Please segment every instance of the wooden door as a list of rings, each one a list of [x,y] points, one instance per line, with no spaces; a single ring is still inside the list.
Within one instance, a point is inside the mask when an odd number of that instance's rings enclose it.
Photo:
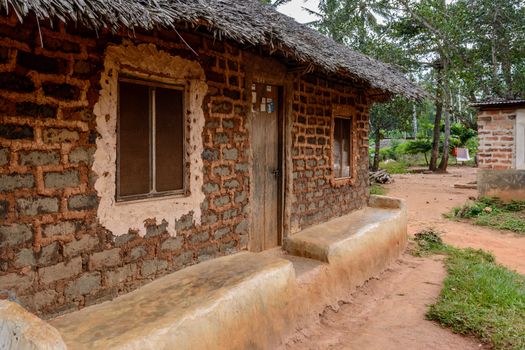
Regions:
[[[253,84],[252,89],[252,101],[253,121],[252,125],[253,145],[253,171],[254,191],[253,196],[254,202],[252,216],[252,235],[250,245],[252,250],[259,251],[275,247],[280,245],[281,226],[280,221],[280,181],[281,177],[280,160],[280,150],[279,133],[280,129],[279,106],[279,87],[262,84]]]

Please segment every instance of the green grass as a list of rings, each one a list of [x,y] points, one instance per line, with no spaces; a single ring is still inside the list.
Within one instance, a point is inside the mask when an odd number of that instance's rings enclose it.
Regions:
[[[385,195],[387,192],[386,188],[385,188],[379,184],[372,184],[370,187],[370,194],[373,195]]]
[[[461,207],[457,207],[452,209],[451,213],[446,214],[445,216],[452,219],[466,219],[476,225],[492,227],[498,229],[511,231],[525,235],[525,202],[514,201],[509,203],[505,203],[495,198],[483,198],[476,201],[468,203]]]
[[[390,160],[387,162],[380,162],[379,168],[382,169],[386,170],[389,174],[404,174],[409,172],[407,168],[408,166],[405,162],[401,161]]]
[[[428,318],[438,322],[442,325],[451,328],[454,332],[466,335],[473,335],[497,350],[525,350],[525,276],[516,273],[496,263],[494,258],[491,254],[481,250],[467,249],[459,249],[443,244],[438,234],[431,229],[416,235],[417,248],[415,251],[418,256],[433,253],[443,253],[447,255],[445,262],[448,274],[444,282],[444,287],[437,302],[431,306],[427,314]]]

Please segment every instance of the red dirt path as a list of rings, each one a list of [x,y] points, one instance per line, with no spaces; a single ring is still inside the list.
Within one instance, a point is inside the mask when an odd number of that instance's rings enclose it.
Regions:
[[[457,335],[433,322],[426,320],[425,315],[429,305],[436,301],[446,274],[441,257],[417,258],[406,253],[380,276],[371,280],[353,293],[351,299],[341,304],[338,310],[327,309],[320,317],[318,324],[308,329],[299,330],[282,348],[288,350],[354,349],[363,350],[458,349],[480,349],[484,347],[475,339]],[[499,262],[521,273],[525,273],[525,237],[459,222],[454,222],[444,218],[442,214],[466,202],[470,196],[476,196],[476,190],[456,189],[452,186],[456,183],[466,184],[476,180],[476,168],[450,168],[448,174],[420,174],[396,175],[394,183],[387,186],[389,195],[406,199],[409,211],[409,234],[413,234],[424,228],[432,227],[444,233],[443,237],[446,242],[454,246],[480,248],[493,252]]]

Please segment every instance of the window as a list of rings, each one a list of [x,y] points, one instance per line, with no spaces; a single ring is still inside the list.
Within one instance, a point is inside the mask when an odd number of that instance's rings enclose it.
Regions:
[[[333,154],[333,169],[335,178],[346,178],[351,177],[352,171],[351,172],[352,162],[352,144],[351,140],[352,130],[352,120],[349,118],[335,117],[334,120]]]
[[[159,84],[128,79],[120,79],[119,84],[119,99],[117,189],[117,200],[128,200],[183,193],[185,180],[184,145],[183,91],[180,87],[163,84]]]

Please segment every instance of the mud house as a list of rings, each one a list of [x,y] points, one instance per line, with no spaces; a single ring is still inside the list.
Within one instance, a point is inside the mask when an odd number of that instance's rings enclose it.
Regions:
[[[506,200],[525,200],[525,100],[521,99],[513,100],[504,100],[500,99],[473,104],[478,110],[478,124],[479,144],[478,161],[480,170],[478,172],[478,189],[481,196],[494,196]]]
[[[392,67],[348,49],[256,1],[213,0],[185,1],[10,1],[0,3],[0,213],[0,289],[5,297],[18,300],[28,311],[48,319],[117,297],[188,266],[206,264],[210,285],[224,286],[225,282],[212,282],[214,269],[225,271],[227,264],[213,264],[223,257],[241,251],[260,252],[286,244],[291,252],[325,261],[332,259],[319,251],[301,252],[301,244],[290,240],[307,229],[368,207],[368,107],[399,93],[413,99],[424,94]],[[378,234],[369,243],[371,248],[354,260],[378,268],[386,258],[398,254],[381,250],[387,243],[401,249],[403,238],[384,238]],[[361,225],[379,222],[383,216],[359,215]],[[353,274],[367,279],[367,270],[360,267]],[[235,269],[256,265],[255,261],[235,264]],[[322,230],[309,233],[312,240],[324,236]],[[177,293],[182,300],[190,296],[180,288]]]

